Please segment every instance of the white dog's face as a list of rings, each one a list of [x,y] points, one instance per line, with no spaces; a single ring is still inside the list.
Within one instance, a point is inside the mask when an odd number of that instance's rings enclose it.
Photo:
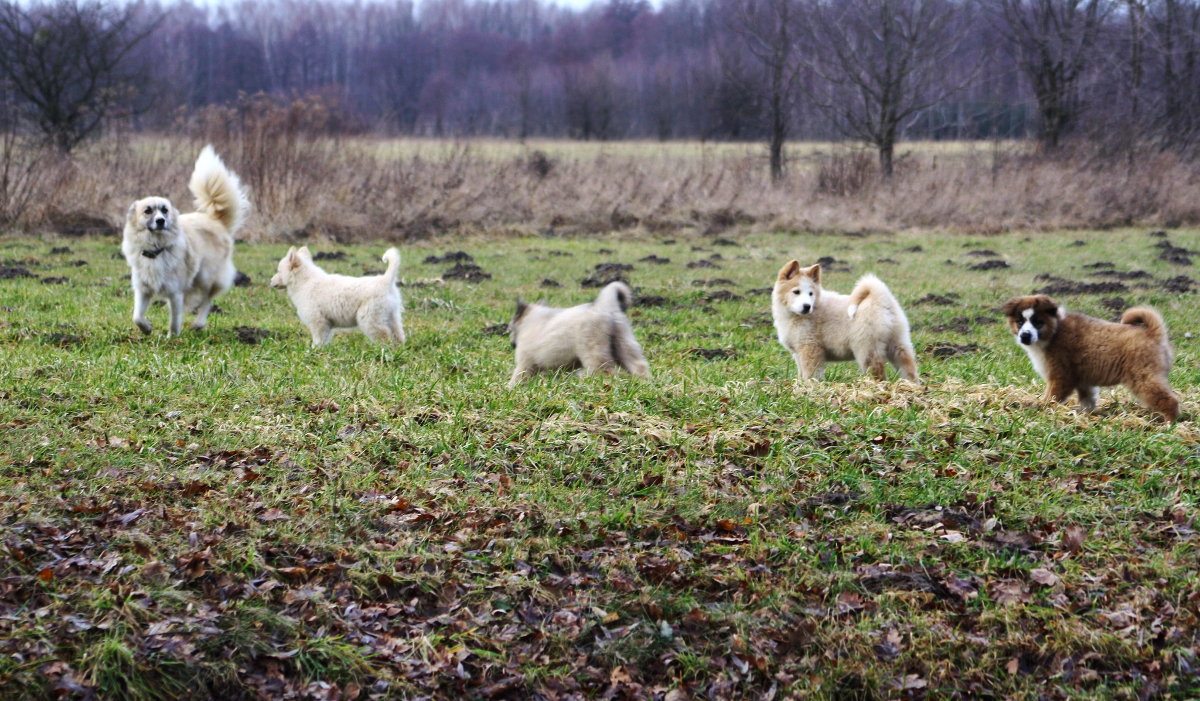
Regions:
[[[136,201],[130,208],[127,217],[127,223],[136,229],[143,229],[153,232],[162,232],[173,228],[178,217],[178,212],[167,198],[151,197]]]
[[[270,285],[277,289],[286,289],[292,282],[295,271],[307,262],[311,262],[311,255],[307,247],[297,248],[292,246],[288,252],[280,261],[277,268],[277,272],[271,279]]]
[[[821,270],[819,264],[803,269],[798,262],[794,260],[784,266],[777,279],[775,292],[791,312],[798,315],[807,315],[812,313],[819,302],[821,291],[820,276]]]

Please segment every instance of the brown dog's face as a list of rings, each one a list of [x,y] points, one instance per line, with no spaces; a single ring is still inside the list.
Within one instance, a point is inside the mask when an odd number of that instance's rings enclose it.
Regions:
[[[792,260],[781,269],[775,285],[775,296],[793,313],[799,315],[807,315],[813,312],[819,302],[821,293],[821,268],[819,264],[803,269],[797,260]]]
[[[159,197],[151,197],[136,201],[130,208],[127,214],[127,223],[137,229],[143,229],[153,232],[161,232],[173,228],[179,214],[168,199]]]
[[[1010,329],[1019,344],[1026,346],[1031,346],[1049,341],[1057,331],[1059,323],[1065,317],[1066,311],[1047,295],[1037,295],[1014,298],[1005,303],[1003,310]]]

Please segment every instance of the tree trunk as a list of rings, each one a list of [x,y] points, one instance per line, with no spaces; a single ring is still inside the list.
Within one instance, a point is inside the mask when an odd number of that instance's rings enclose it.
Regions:
[[[886,139],[878,145],[880,172],[885,179],[891,179],[894,172],[894,138],[892,139]]]

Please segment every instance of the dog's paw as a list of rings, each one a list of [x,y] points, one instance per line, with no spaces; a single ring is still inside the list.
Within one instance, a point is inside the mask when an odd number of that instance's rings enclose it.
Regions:
[[[152,333],[153,328],[151,324],[148,320],[143,319],[139,320],[134,320],[137,327],[143,334],[148,335]]]
[[[857,309],[857,305],[850,305],[847,310],[848,317],[852,320],[855,316]]]

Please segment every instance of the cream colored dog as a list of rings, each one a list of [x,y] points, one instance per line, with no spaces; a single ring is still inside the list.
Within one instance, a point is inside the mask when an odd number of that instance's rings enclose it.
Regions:
[[[599,372],[611,375],[619,366],[634,375],[649,378],[649,368],[625,312],[632,300],[632,293],[624,283],[614,282],[606,286],[593,302],[569,308],[551,308],[541,303],[530,304],[518,299],[515,315],[509,327],[512,344],[516,350],[516,366],[509,384],[510,388],[544,370],[581,367],[585,373]]]
[[[192,329],[204,328],[214,299],[231,287],[237,272],[232,261],[235,236],[250,210],[249,200],[237,176],[226,168],[211,146],[206,146],[198,157],[188,186],[195,199],[196,212],[180,215],[168,198],[154,197],[138,200],[128,210],[121,249],[131,270],[134,301],[133,321],[144,334],[151,334],[152,326],[145,315],[153,298],[166,298],[170,311],[169,336],[179,336],[185,309],[195,313]]]
[[[804,269],[793,259],[779,273],[773,293],[772,310],[779,341],[794,356],[801,379],[822,378],[826,361],[857,360],[861,368],[881,379],[885,378],[885,360],[895,366],[905,380],[920,381],[905,314],[884,283],[872,274],[862,276],[849,296],[822,289],[820,264]]]
[[[389,248],[381,259],[389,265],[382,275],[357,278],[327,273],[314,263],[309,249],[292,247],[280,262],[271,283],[274,288],[285,288],[301,320],[310,329],[314,349],[328,344],[335,330],[357,328],[374,341],[382,343],[403,343],[405,339],[402,320],[403,305],[400,292],[396,284],[401,258],[397,248]]]

